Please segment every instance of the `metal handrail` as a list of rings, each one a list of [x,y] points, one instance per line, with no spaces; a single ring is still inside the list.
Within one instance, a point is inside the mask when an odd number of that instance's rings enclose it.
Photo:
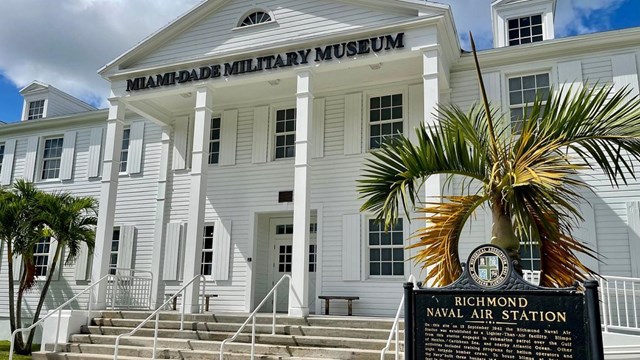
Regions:
[[[220,346],[220,360],[224,360],[224,346],[228,343],[235,341],[236,339],[242,332],[251,319],[252,321],[252,332],[251,355],[250,359],[254,360],[255,356],[255,346],[256,324],[256,315],[269,298],[273,295],[272,326],[272,335],[275,335],[276,329],[276,316],[277,294],[277,290],[281,283],[283,283],[285,279],[289,279],[289,287],[291,287],[291,275],[285,274],[274,286],[268,294],[264,298],[260,304],[256,308],[233,336],[224,340]]]
[[[640,278],[636,278],[612,276],[603,276],[600,280],[603,329],[605,333],[611,330],[636,331],[640,331],[640,319],[638,311],[640,306],[637,301],[640,299]],[[631,297],[631,304],[629,304],[629,297]],[[612,310],[612,303],[614,307]]]
[[[117,279],[114,280],[124,279],[128,279],[126,278],[132,279],[139,278],[134,274],[139,273],[150,275],[149,276],[150,285],[151,283],[152,285],[154,276],[151,271],[143,270],[132,269],[122,268],[109,268],[115,271],[116,275],[112,275]],[[116,287],[117,286],[113,285],[111,296],[112,297],[111,302],[112,308],[113,310],[116,302]],[[152,305],[153,296],[150,290],[149,293],[148,302],[148,306],[150,309]],[[119,272],[129,272],[131,275],[120,275]]]
[[[118,360],[119,344],[121,337],[128,337],[132,336],[146,324],[149,320],[155,316],[155,325],[153,347],[152,359],[156,359],[157,343],[159,327],[159,319],[160,311],[164,309],[168,305],[179,295],[185,291],[196,279],[201,279],[200,283],[202,290],[202,303],[204,303],[205,291],[205,277],[202,275],[197,275],[186,284],[178,291],[160,306],[134,329],[130,332],[126,334],[120,334],[116,339],[114,353],[114,360]],[[180,331],[184,331],[185,304],[183,300],[181,307],[181,322]],[[203,313],[203,309],[201,304],[200,309],[200,313]]]
[[[395,337],[395,359],[399,360],[399,354],[400,356],[399,347],[399,322],[402,311],[404,304],[405,299],[403,294],[395,317],[394,322],[389,335],[385,348],[382,349],[380,357],[380,360],[384,360],[387,352],[390,348],[391,344]],[[412,273],[409,277],[407,281],[414,283],[414,290],[419,288],[415,277]]]
[[[59,332],[60,330],[60,325],[62,310],[69,304],[76,300],[76,299],[104,281],[114,276],[112,275],[106,275],[95,283],[88,287],[54,310],[52,311],[30,326],[26,328],[20,328],[15,330],[11,335],[11,340],[9,356],[9,360],[13,359],[15,343],[15,337],[18,332],[23,332],[30,331],[37,326],[42,326],[45,320],[52,316],[54,314],[58,313],[58,320],[56,330],[56,335],[55,339],[54,352],[57,352]],[[88,306],[87,325],[88,325],[91,317],[92,303],[90,295]],[[43,350],[45,346],[44,340],[41,346]]]

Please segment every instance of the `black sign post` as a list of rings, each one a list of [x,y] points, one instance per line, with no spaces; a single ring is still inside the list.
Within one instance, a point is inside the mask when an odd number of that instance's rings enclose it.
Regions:
[[[414,289],[411,283],[405,284],[405,358],[413,360],[448,359],[525,359],[548,360],[555,359],[604,360],[598,301],[597,281],[589,281],[584,284],[585,291],[581,292],[578,288],[560,289],[543,288],[529,283],[516,274],[505,251],[493,246],[483,246],[473,252],[461,278],[448,287]]]

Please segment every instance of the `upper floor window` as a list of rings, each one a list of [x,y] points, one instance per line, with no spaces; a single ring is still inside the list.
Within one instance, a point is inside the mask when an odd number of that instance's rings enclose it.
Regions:
[[[219,164],[220,149],[221,127],[221,118],[213,118],[211,121],[210,133],[209,150],[209,155],[208,164]]]
[[[520,242],[520,254],[522,266],[523,270],[536,271],[541,270],[541,260],[539,247],[537,242],[531,241]]]
[[[35,276],[40,277],[46,277],[48,270],[51,241],[51,237],[44,237],[37,242],[34,246],[33,259],[35,267]]]
[[[404,113],[403,98],[403,94],[397,94],[369,98],[369,145],[370,149],[377,149],[381,147],[383,143],[403,134]]]
[[[44,113],[44,108],[45,100],[39,100],[30,102],[29,103],[28,115],[27,120],[38,119],[43,117]]]
[[[58,179],[60,174],[60,171],[62,155],[64,138],[62,137],[45,139],[42,158],[42,165],[41,180]]]
[[[508,20],[508,38],[510,46],[543,41],[543,34],[542,15],[536,15],[532,16],[527,16]]]
[[[262,11],[256,11],[246,16],[240,25],[242,27],[254,25],[264,23],[271,22],[272,20],[271,16],[266,12]]]
[[[276,111],[275,148],[275,159],[295,158],[296,123],[296,111],[295,107],[290,109],[285,109]]]
[[[369,276],[373,277],[386,276],[403,276],[405,260],[404,257],[404,243],[403,222],[400,218],[391,230],[385,231],[383,225],[371,218],[368,222],[368,248]]]
[[[129,154],[130,136],[130,128],[127,128],[123,130],[122,146],[120,158],[120,165],[119,172],[122,173],[126,173],[127,171],[128,158]]]
[[[214,240],[214,225],[206,225],[204,229],[203,238],[202,252],[201,263],[201,275],[208,276],[212,276],[213,262]]]
[[[550,90],[550,77],[548,72],[538,74],[509,78],[508,82],[509,92],[509,102],[512,131],[514,133],[519,133],[522,128],[523,121],[530,116],[536,96],[540,96],[543,101],[541,111],[544,111],[544,107]]]
[[[117,271],[118,257],[120,245],[120,236],[121,232],[119,227],[114,227],[112,237],[110,256],[109,273],[112,275],[116,275]]]
[[[4,143],[0,143],[0,173],[2,170],[2,164],[4,159],[5,145]]]

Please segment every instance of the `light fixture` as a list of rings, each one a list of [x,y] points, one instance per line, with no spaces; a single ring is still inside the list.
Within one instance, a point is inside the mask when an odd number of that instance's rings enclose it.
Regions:
[[[187,99],[192,97],[192,93],[188,92],[190,93],[184,93],[180,94],[180,96],[186,99]]]
[[[281,80],[280,79],[277,79],[273,80],[269,80],[268,83],[272,86],[276,86],[280,84]]]
[[[373,64],[369,65],[371,69],[375,71],[376,70],[380,70],[382,68],[383,64],[384,63],[376,63],[378,64]]]

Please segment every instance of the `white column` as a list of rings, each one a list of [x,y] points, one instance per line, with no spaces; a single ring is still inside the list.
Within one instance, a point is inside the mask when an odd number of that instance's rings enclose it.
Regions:
[[[313,95],[311,89],[312,74],[309,70],[297,74],[297,95],[296,136],[296,148],[294,182],[294,209],[293,220],[294,224],[292,258],[292,281],[289,294],[289,316],[300,317],[309,316],[308,297],[309,276],[308,266],[310,214],[309,149],[309,133],[313,109]]]
[[[117,100],[111,100],[107,122],[107,126],[100,195],[98,220],[91,273],[91,282],[94,284],[109,273],[110,254],[117,196],[118,181],[123,132],[123,123],[125,116],[125,104]],[[105,309],[107,304],[106,298],[107,282],[105,281],[95,287],[92,292],[93,308],[97,310]]]
[[[164,259],[162,249],[164,248],[165,236],[165,220],[168,176],[170,148],[170,138],[171,128],[165,125],[162,129],[160,166],[159,170],[157,195],[156,204],[156,215],[154,233],[154,238],[156,242],[153,248],[152,267],[152,271],[154,275],[152,285],[152,297],[151,299],[153,307],[156,308],[163,303],[163,290],[164,292],[163,282],[162,259]]]
[[[189,202],[189,216],[187,228],[187,236],[185,246],[185,256],[183,276],[183,282],[188,282],[201,273],[201,260],[204,219],[204,213],[206,198],[208,155],[208,144],[213,102],[212,91],[206,87],[197,88],[196,94],[195,119],[192,156],[191,183]],[[183,305],[188,313],[195,313],[199,311],[199,297],[200,281],[196,280],[185,292],[183,299]]]
[[[439,66],[440,59],[438,49],[428,50],[423,52],[423,75],[424,97],[424,121],[427,126],[432,125],[437,123],[436,110],[440,101]],[[425,182],[425,201],[430,202],[437,202],[441,201],[442,191],[442,180],[440,176],[432,176]]]

